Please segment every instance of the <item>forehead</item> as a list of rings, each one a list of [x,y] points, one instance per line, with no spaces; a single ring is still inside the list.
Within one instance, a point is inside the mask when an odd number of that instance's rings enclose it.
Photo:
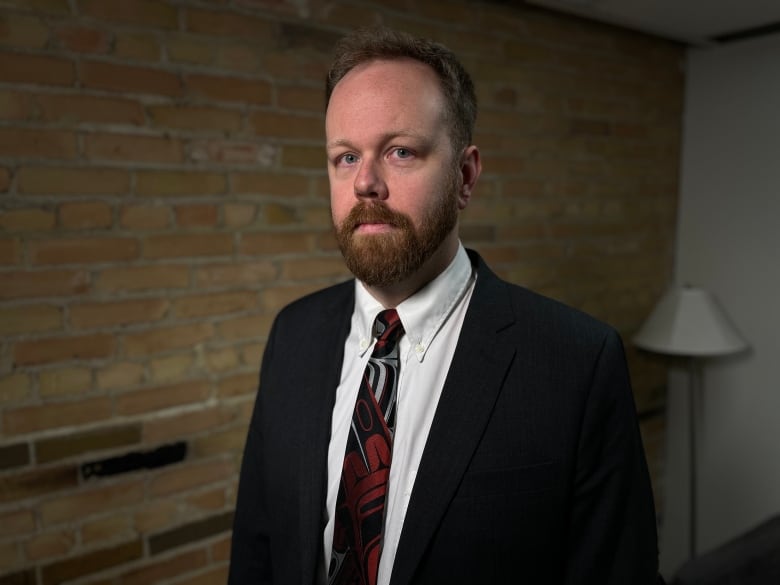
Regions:
[[[418,61],[404,58],[395,60],[376,60],[357,66],[345,75],[334,88],[326,113],[326,132],[329,139],[338,138],[337,134],[384,126],[387,132],[405,126],[419,130],[432,130],[443,123],[445,115],[445,102],[438,78],[432,68]]]

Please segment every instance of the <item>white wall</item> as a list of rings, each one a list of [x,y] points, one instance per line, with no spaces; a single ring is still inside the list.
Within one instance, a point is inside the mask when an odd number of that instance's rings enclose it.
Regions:
[[[780,512],[780,35],[689,52],[676,275],[677,283],[702,286],[713,292],[752,348],[745,355],[705,363],[704,389],[699,411],[698,470],[698,550],[703,553]],[[670,376],[665,516],[661,534],[661,567],[667,579],[687,557],[687,421],[686,378],[684,372],[672,372]]]

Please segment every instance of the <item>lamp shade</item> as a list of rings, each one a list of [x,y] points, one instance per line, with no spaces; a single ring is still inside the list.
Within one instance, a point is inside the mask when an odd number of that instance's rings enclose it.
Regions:
[[[670,289],[658,303],[633,340],[637,347],[653,352],[674,355],[701,357],[725,355],[735,353],[747,348],[747,344],[731,323],[713,296],[703,289],[692,287],[675,287]]]

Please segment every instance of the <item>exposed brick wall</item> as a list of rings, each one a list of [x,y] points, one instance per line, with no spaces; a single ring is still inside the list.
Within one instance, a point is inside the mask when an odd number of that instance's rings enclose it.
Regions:
[[[502,3],[443,1],[358,2],[309,0],[6,0],[0,9],[0,564],[0,583],[135,583],[220,584],[225,579],[238,466],[266,334],[275,312],[292,298],[348,276],[331,236],[323,145],[322,81],[334,40],[352,26],[380,22],[438,38],[458,51],[474,75],[482,105],[476,140],[482,148],[485,171],[463,222],[464,243],[479,249],[501,275],[582,308],[615,325],[627,337],[635,331],[671,277],[682,95],[681,49],[670,43],[613,28]],[[627,347],[657,490],[662,478],[664,372]],[[130,453],[144,453],[178,441],[186,441],[187,455],[182,462],[114,476],[84,478],[82,464]]]

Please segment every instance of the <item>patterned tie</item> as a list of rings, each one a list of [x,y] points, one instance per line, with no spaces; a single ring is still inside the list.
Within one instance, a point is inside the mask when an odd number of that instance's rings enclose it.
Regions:
[[[395,406],[399,365],[398,342],[404,331],[396,310],[390,309],[379,313],[374,325],[377,340],[361,381],[347,442],[340,486],[337,498],[333,548],[329,569],[328,585],[376,585],[382,541],[385,502],[390,468],[392,440],[395,420]]]

